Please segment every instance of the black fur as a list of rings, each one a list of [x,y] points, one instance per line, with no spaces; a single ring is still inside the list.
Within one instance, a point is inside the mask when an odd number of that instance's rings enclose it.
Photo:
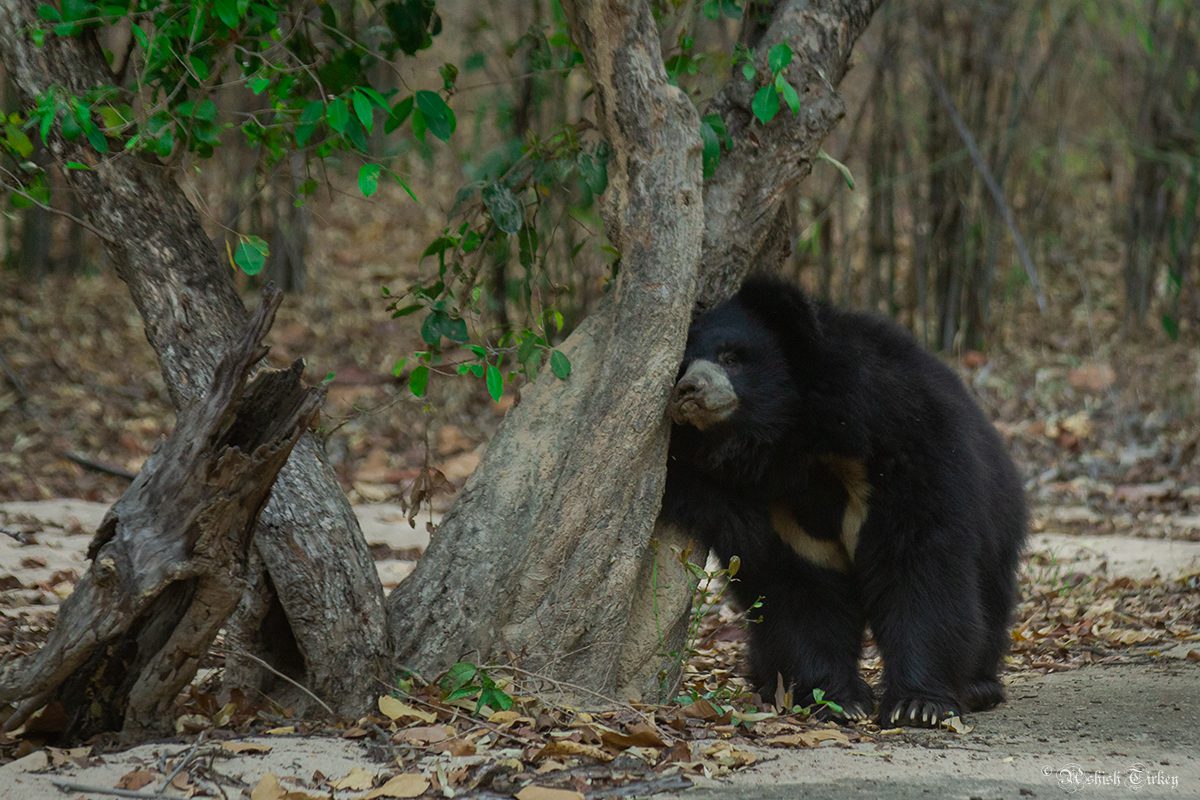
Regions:
[[[763,598],[762,622],[751,625],[750,678],[766,700],[774,696],[779,674],[803,704],[817,687],[854,717],[869,713],[873,698],[857,667],[864,627],[869,623],[884,659],[882,723],[935,724],[944,717],[993,706],[1004,698],[998,672],[1009,641],[1008,627],[1016,595],[1016,569],[1027,523],[1021,482],[999,436],[954,373],[889,320],[813,302],[796,287],[774,279],[751,278],[735,297],[693,323],[680,376],[697,360],[721,363],[739,400],[731,417],[701,431],[685,424],[673,428],[664,515],[714,549],[725,564],[736,554],[743,564],[731,588],[745,606]],[[787,514],[820,549],[856,545],[841,570],[803,557],[779,536],[771,514]],[[851,486],[863,487],[869,485],[866,515],[856,539],[842,535],[842,518],[851,507]]]

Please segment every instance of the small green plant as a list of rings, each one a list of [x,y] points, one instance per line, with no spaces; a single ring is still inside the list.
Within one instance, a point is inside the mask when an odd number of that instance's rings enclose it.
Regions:
[[[751,102],[751,109],[756,118],[764,125],[770,122],[778,113],[781,99],[795,116],[800,110],[799,94],[783,74],[795,55],[787,42],[781,42],[768,50],[767,63],[769,74],[769,81],[759,88]],[[754,80],[759,72],[752,60],[748,59],[742,64],[743,76],[748,80]]]
[[[443,699],[449,701],[476,698],[475,712],[479,713],[485,706],[496,711],[508,710],[514,705],[514,699],[502,689],[483,667],[469,662],[458,662],[449,668],[438,684],[443,692]]]
[[[831,700],[826,699],[825,695],[825,691],[819,688],[813,688],[812,693],[814,701],[812,705],[806,706],[794,705],[791,709],[791,713],[800,714],[807,716],[811,716],[823,707],[828,709],[835,714],[841,715],[844,710],[841,705]]]

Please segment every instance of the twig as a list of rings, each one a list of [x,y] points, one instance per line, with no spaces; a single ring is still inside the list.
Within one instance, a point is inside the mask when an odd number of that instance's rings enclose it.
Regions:
[[[134,798],[142,800],[178,800],[178,797],[154,792],[146,792],[134,790],[96,786],[67,781],[51,779],[51,783],[64,792],[81,792],[87,794],[96,794],[127,798]]]
[[[227,656],[231,655],[248,658],[277,677],[292,685],[306,694],[324,709],[331,719],[337,719],[338,715],[319,697],[309,689],[290,677],[282,673],[260,658],[248,652],[240,650],[234,651],[221,648],[214,648],[214,651]]]
[[[131,481],[136,477],[136,473],[131,472],[116,466],[92,460],[86,457],[70,451],[59,451],[60,456],[87,469]]]
[[[45,211],[58,215],[75,223],[90,231],[103,241],[111,244],[117,242],[113,237],[85,220],[66,211],[52,206],[40,201],[32,195],[22,190],[19,186],[0,181],[0,188],[20,196],[24,199]],[[5,170],[1,170],[6,174],[13,174]]]
[[[191,761],[195,756],[200,746],[204,741],[207,731],[201,731],[196,740],[187,750],[177,764],[161,783],[158,792],[165,792],[175,778]]]

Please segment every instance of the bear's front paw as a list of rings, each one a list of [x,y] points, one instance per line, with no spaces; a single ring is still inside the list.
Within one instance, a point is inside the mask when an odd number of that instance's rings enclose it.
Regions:
[[[953,717],[961,716],[961,711],[956,703],[917,695],[901,695],[885,699],[880,709],[879,724],[885,727],[901,725],[913,727],[939,727],[943,721]]]

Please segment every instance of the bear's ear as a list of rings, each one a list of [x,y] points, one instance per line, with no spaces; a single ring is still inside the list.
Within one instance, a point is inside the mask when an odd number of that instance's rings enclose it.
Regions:
[[[747,278],[736,296],[739,303],[786,344],[785,349],[793,353],[804,353],[819,348],[822,333],[814,302],[799,288],[786,280],[764,273],[755,273]]]

